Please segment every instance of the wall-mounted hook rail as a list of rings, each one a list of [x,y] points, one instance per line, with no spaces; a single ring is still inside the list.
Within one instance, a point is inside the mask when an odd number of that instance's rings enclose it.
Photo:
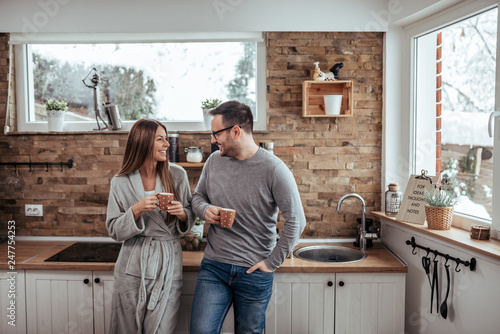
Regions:
[[[55,165],[60,166],[61,170],[62,173],[63,169],[63,166],[68,166],[68,168],[72,168],[73,166],[73,160],[70,159],[66,162],[31,162],[31,158],[29,162],[1,162],[0,165],[13,165],[15,169],[16,173],[17,171],[17,167],[22,165],[26,165],[29,166],[29,172],[32,172],[32,166],[45,166],[47,173],[49,170],[49,166],[51,166]]]
[[[467,267],[469,267],[471,271],[475,271],[476,267],[476,259],[472,257],[470,261],[465,261],[458,258],[453,257],[448,254],[445,254],[440,252],[436,250],[433,250],[428,247],[425,247],[420,245],[415,242],[415,237],[411,237],[411,240],[406,240],[406,244],[411,246],[412,248],[413,246],[412,253],[414,255],[416,255],[415,249],[418,248],[422,249],[427,251],[428,256],[429,252],[434,253],[435,257],[440,256],[444,257],[446,259],[446,263],[449,261],[455,261],[457,265],[455,269],[456,272],[460,272],[461,270],[462,269],[458,269],[459,265],[462,264]]]

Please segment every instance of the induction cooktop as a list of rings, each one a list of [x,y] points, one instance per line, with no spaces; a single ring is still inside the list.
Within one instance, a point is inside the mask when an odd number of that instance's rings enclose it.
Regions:
[[[121,243],[101,243],[81,242],[77,242],[47,259],[44,262],[116,262],[121,247]]]

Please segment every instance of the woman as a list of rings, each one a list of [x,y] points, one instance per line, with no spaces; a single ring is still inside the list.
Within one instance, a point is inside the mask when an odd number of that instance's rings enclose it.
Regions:
[[[149,119],[141,119],[135,123],[130,131],[121,168],[111,182],[106,224],[110,236],[115,240],[123,243],[115,266],[110,333],[173,333],[176,323],[176,318],[179,307],[182,282],[182,253],[179,241],[179,233],[186,233],[194,224],[195,217],[191,209],[191,193],[186,172],[182,167],[168,163],[168,140],[166,127],[160,122]],[[174,193],[175,199],[165,212],[159,209],[157,195],[161,192]]]

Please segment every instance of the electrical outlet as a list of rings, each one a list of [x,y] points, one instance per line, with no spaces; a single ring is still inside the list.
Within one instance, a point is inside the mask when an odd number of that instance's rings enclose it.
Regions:
[[[28,216],[43,216],[43,205],[26,204],[25,207],[25,215]]]

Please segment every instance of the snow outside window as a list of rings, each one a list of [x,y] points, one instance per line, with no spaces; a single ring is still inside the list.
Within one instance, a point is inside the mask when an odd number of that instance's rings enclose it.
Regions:
[[[494,203],[500,204],[500,198],[493,198],[493,178],[498,169],[494,164],[495,157],[494,150],[496,144],[488,134],[488,120],[495,107],[495,77],[497,65],[496,53],[498,9],[493,8],[417,37],[414,46],[415,54],[414,139],[413,150],[414,171],[418,173],[423,169],[428,170],[430,175],[448,176],[449,190],[457,196],[455,211],[458,215],[454,225],[463,217],[469,217],[477,221],[492,222]]]
[[[24,43],[17,45],[16,51],[23,55],[20,59],[22,84],[18,86],[18,96],[24,102],[19,110],[22,114],[19,130],[42,130],[47,121],[44,102],[52,98],[68,101],[69,110],[65,116],[65,131],[90,130],[96,128],[93,87],[86,87],[82,81],[86,77],[86,83],[92,85],[91,78],[96,72],[99,76],[98,91],[98,102],[102,118],[104,114],[103,102],[109,102],[118,106],[125,129],[130,128],[135,120],[142,118],[152,118],[168,123],[168,130],[205,130],[201,102],[207,99],[236,100],[248,104],[254,113],[256,129],[265,129],[265,111],[259,103],[259,98],[264,99],[266,94],[259,94],[259,84],[263,63],[259,57],[262,53],[263,43],[259,38],[236,38],[217,40],[197,40],[128,42],[124,40],[111,42],[105,40],[98,43],[80,42],[60,42],[57,37],[40,41],[35,38],[33,43]]]

